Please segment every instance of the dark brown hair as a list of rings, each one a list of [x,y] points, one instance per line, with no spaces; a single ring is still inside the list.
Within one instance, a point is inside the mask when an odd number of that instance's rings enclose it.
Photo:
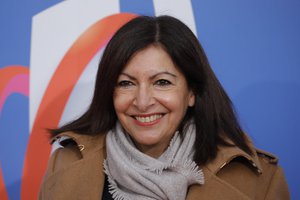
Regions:
[[[188,109],[183,121],[183,124],[193,117],[196,127],[195,155],[194,160],[200,164],[204,164],[215,157],[217,153],[217,147],[219,144],[228,145],[223,138],[229,138],[236,145],[247,153],[252,154],[235,114],[231,101],[216,77],[210,66],[204,51],[196,37],[186,25],[177,19],[169,16],[150,17],[146,16],[141,16],[132,20],[119,29],[111,39],[108,44],[101,59],[96,79],[94,94],[92,101],[87,111],[80,117],[74,121],[57,129],[52,131],[53,136],[66,131],[73,131],[80,134],[104,134],[115,126],[117,119],[113,104],[113,95],[115,86],[119,75],[132,56],[137,52],[153,44],[160,45],[165,49],[175,64],[185,76],[189,86],[193,91],[196,97],[195,105]]]

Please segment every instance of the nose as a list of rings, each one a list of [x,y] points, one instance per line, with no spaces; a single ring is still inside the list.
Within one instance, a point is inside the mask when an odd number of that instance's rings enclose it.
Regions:
[[[133,102],[133,104],[137,107],[139,111],[144,112],[145,112],[155,103],[155,99],[153,97],[153,93],[152,89],[147,86],[145,86],[141,85],[137,90],[136,93],[135,98]]]

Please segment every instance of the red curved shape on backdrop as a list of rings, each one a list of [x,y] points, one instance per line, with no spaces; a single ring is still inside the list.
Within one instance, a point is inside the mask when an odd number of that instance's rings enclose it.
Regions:
[[[0,164],[0,199],[3,200],[9,200],[5,185],[2,173],[1,166]]]
[[[6,100],[9,96],[10,95],[14,93],[19,93],[28,96],[29,84],[29,70],[27,67],[21,66],[15,65],[17,66],[7,66],[5,67],[0,69],[0,116],[1,118],[2,109],[6,101]],[[1,165],[0,166],[0,199],[3,200],[9,200],[8,195],[5,184],[2,172]]]
[[[128,21],[137,15],[126,13],[122,13],[113,15],[112,15],[100,20],[89,28],[78,38],[65,55],[56,70],[46,90],[36,115],[32,130],[24,163],[23,178],[21,189],[21,200],[28,200],[37,199],[39,188],[47,166],[47,163],[51,148],[48,141],[46,128],[56,128],[58,125],[65,106],[74,86],[87,65],[93,57],[108,41],[115,31]]]

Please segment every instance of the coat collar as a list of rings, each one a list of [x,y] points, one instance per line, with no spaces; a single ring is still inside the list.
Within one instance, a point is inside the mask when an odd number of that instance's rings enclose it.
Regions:
[[[233,144],[232,140],[226,139],[224,140],[231,146],[219,145],[218,148],[218,152],[216,158],[209,162],[206,166],[212,173],[216,174],[224,167],[232,161],[237,158],[244,158],[255,171],[260,175],[263,171],[257,154],[257,150],[255,149],[253,144],[249,137],[245,135],[248,144],[253,154],[254,155],[250,155]],[[105,138],[106,134],[91,135],[93,136],[87,135],[75,134],[72,132],[66,132],[59,135],[54,139],[60,138],[62,135],[70,138],[76,142],[80,151],[81,151],[83,157],[88,156],[89,152],[96,151],[100,148],[105,147]]]
[[[62,138],[63,138],[63,141],[60,141],[60,143],[63,147],[65,142],[66,143],[67,143],[69,139],[73,140],[77,145],[83,157],[85,157],[89,155],[89,153],[93,152],[105,147],[105,142],[106,134],[88,135],[79,134],[72,132],[64,132],[60,134],[59,134],[51,140],[51,143]]]
[[[246,165],[253,169],[252,171],[258,175],[262,175],[262,169],[261,164],[258,157],[258,153],[250,139],[246,135],[247,142],[253,154],[250,155],[239,148],[230,140],[224,140],[231,146],[219,145],[217,154],[216,158],[210,161],[204,166],[201,166],[205,176],[205,181],[204,185],[197,185],[197,184],[190,186],[189,191],[187,195],[187,200],[200,199],[209,199],[214,200],[225,199],[229,199],[250,200],[250,197],[233,187],[225,181],[219,178],[217,175],[218,172],[232,161],[238,158],[242,158],[246,161]]]
[[[250,155],[241,149],[234,145],[234,144],[231,140],[227,139],[225,140],[230,146],[220,145],[218,146],[218,150],[216,158],[209,162],[206,166],[212,173],[216,174],[224,167],[232,161],[237,158],[244,158],[251,167],[259,174],[263,173],[262,169],[257,153],[257,152],[251,140],[246,136],[246,139],[249,146],[253,154],[254,155]]]

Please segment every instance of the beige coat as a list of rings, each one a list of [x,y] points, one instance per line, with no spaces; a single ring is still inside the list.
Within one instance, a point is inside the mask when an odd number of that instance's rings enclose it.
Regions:
[[[206,165],[201,167],[204,173],[205,179],[204,185],[194,185],[190,186],[187,196],[187,200],[194,200],[194,199],[207,200],[286,200],[290,199],[286,182],[281,168],[277,164],[277,159],[273,156],[265,152],[258,150],[254,150],[256,154],[252,157],[236,147],[229,147],[221,146],[216,159]],[[61,142],[65,147],[55,151],[49,161],[48,168],[40,190],[39,200],[65,200],[69,199],[92,200],[101,200],[105,176],[103,172],[103,161],[106,155],[105,144],[105,135],[92,136],[80,135],[70,132],[61,134],[72,138],[75,143]]]

